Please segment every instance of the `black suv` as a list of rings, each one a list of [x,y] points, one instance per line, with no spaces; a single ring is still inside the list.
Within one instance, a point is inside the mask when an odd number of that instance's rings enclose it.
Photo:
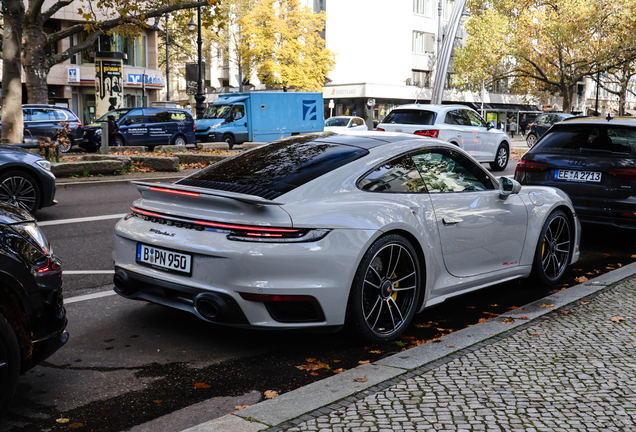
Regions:
[[[545,113],[537,116],[533,123],[529,125],[529,129],[526,135],[526,140],[528,147],[532,148],[553,124],[573,116],[572,114],[560,113]]]
[[[28,212],[0,202],[0,380],[0,418],[10,403],[16,388],[19,375],[30,369],[51,355],[67,342],[69,336],[66,331],[67,319],[63,303],[61,262],[54,256],[50,246],[34,219]]]
[[[66,153],[75,145],[81,145],[86,141],[84,137],[82,124],[78,117],[68,108],[53,105],[39,104],[22,104],[24,123],[24,143],[29,147],[38,147],[38,142],[37,137],[48,137],[54,141],[57,139],[57,130],[62,129],[61,122],[69,122],[70,133],[69,137],[70,141],[68,145],[59,145],[60,151]]]

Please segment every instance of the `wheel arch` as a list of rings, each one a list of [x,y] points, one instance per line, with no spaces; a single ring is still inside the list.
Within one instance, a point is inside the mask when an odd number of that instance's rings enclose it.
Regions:
[[[4,273],[0,273],[0,296],[3,300],[0,304],[0,312],[9,323],[17,339],[20,348],[21,368],[22,370],[32,356],[34,347],[31,335],[31,327],[29,315],[33,312],[25,309],[25,304],[29,304],[19,295],[19,282],[15,281],[11,276]]]
[[[567,217],[570,224],[572,237],[575,241],[576,233],[576,222],[574,214],[571,208],[566,205],[561,204],[561,205],[555,207],[549,214],[553,213],[555,211],[560,210],[564,212]],[[574,248],[577,242],[572,240],[570,247],[571,258],[575,252]]]

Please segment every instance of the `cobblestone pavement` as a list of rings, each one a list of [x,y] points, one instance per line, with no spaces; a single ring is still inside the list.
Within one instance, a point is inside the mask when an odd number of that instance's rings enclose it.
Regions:
[[[632,278],[606,289],[596,296],[572,305],[567,311],[559,310],[527,324],[506,335],[496,337],[396,379],[390,384],[371,388],[358,395],[304,416],[294,423],[266,429],[271,432],[284,430],[288,432],[308,431],[327,432],[458,431],[636,431],[636,279]]]

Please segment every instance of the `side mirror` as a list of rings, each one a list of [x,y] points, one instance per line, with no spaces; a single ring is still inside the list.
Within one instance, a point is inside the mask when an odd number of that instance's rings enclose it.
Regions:
[[[521,184],[515,180],[507,177],[499,177],[499,195],[501,199],[506,199],[509,195],[514,194],[518,194],[521,190]]]

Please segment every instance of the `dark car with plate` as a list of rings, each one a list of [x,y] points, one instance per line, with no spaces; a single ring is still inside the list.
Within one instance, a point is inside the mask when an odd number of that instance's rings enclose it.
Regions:
[[[606,118],[598,117],[574,117],[562,121],[552,126],[542,139],[521,158],[516,168],[515,179],[524,185],[542,185],[556,187],[567,193],[570,197],[581,222],[611,225],[619,227],[636,228],[636,119],[629,117]]]
[[[63,303],[61,262],[54,255],[51,247],[32,216],[26,211],[4,203],[0,203],[0,310],[0,417],[10,404],[18,382],[19,376],[47,358],[65,344],[68,340],[66,312]]]
[[[27,104],[22,105],[24,125],[24,136],[23,140],[27,147],[38,148],[38,137],[45,138],[49,138],[53,141],[57,140],[58,130],[62,129],[62,122],[67,122],[70,130],[69,137],[69,142],[65,145],[59,145],[59,150],[64,153],[70,151],[73,146],[80,146],[86,141],[84,137],[82,123],[72,110],[68,108],[59,106],[42,104]]]
[[[117,147],[130,146],[145,146],[152,150],[155,146],[164,145],[184,146],[189,143],[195,143],[194,121],[191,113],[187,109],[148,107],[140,107],[136,108],[122,108],[108,112],[91,124],[84,128],[84,135],[87,141],[82,147],[89,151],[96,151],[101,145],[101,123],[106,122],[109,115],[114,116],[118,127],[118,133],[114,136],[112,145]]]
[[[573,114],[563,113],[545,113],[536,117],[533,123],[528,126],[528,131],[526,135],[526,140],[528,147],[533,147],[552,125],[567,118],[573,117]]]

